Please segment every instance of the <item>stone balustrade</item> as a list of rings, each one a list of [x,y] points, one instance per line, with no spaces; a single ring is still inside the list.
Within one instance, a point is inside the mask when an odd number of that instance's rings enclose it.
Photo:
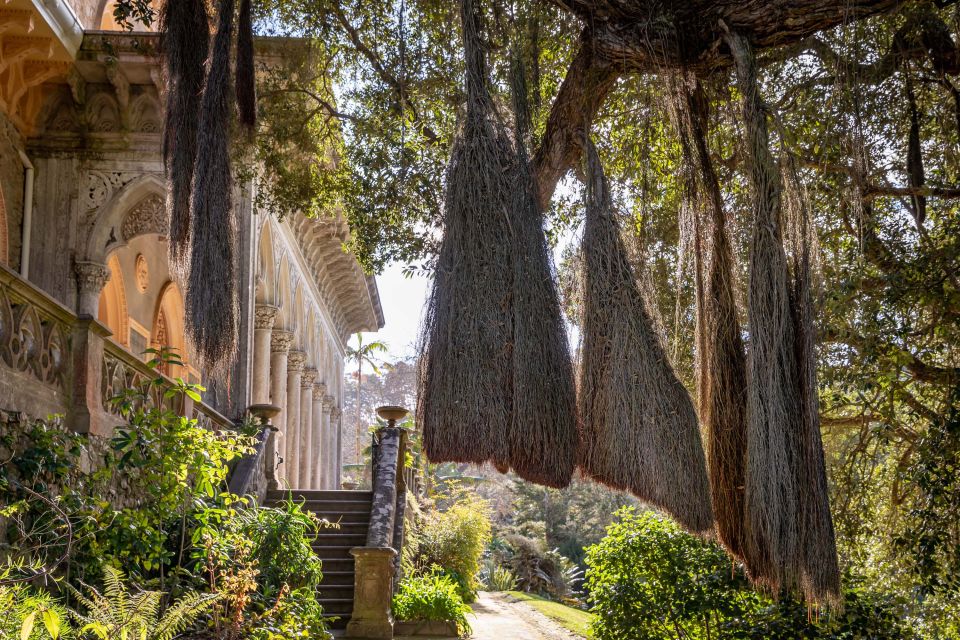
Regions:
[[[137,387],[160,374],[137,357],[109,339],[109,331],[90,316],[78,316],[8,268],[0,264],[0,395],[4,400],[4,409],[18,411],[32,417],[44,417],[51,414],[64,414],[70,427],[79,432],[108,437],[119,423],[119,418],[111,408],[111,399],[124,390]],[[182,406],[170,407],[184,412],[208,428],[219,429],[231,426],[231,421],[207,405],[185,398]],[[150,401],[156,406],[172,401],[163,399],[163,389],[158,387]]]

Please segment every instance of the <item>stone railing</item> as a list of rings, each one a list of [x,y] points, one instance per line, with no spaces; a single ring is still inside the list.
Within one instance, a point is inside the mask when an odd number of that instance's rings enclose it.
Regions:
[[[391,419],[388,426],[379,430],[374,437],[372,468],[372,498],[370,522],[365,546],[352,549],[351,553],[355,559],[354,609],[347,630],[348,637],[365,638],[393,638],[393,621],[391,607],[394,588],[399,575],[399,557],[404,538],[406,502],[406,476],[404,466],[407,438],[406,430],[395,426],[395,420]]]
[[[110,332],[91,317],[78,316],[5,266],[0,264],[0,398],[4,398],[4,407],[32,417],[45,417],[51,414],[66,415],[66,424],[76,431],[101,436],[110,436],[119,419],[111,408],[111,399],[123,390],[131,388],[159,375],[137,357],[109,339]],[[232,426],[232,422],[209,406],[186,399],[182,406],[171,407],[197,419],[203,425],[214,430]],[[151,402],[163,403],[162,390],[158,389]]]
[[[5,266],[0,265],[0,363],[7,370],[0,381],[0,395],[13,400],[19,410],[34,416],[63,412],[67,406],[68,384],[71,353],[71,325],[76,318],[70,311],[36,289]]]
[[[168,384],[151,386],[149,402],[152,407],[162,406],[178,412],[185,416],[196,419],[199,425],[216,431],[234,427],[232,421],[204,403],[194,401],[187,397],[175,399],[163,397],[165,391],[175,384],[173,380],[165,376],[113,341],[107,340],[104,345],[103,359],[101,369],[101,404],[107,412],[113,414],[112,405],[115,398],[126,389],[141,388],[147,382],[160,376],[164,378]]]

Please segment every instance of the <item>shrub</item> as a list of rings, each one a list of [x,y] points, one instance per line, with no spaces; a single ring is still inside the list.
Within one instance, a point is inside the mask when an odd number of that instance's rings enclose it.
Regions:
[[[439,566],[460,584],[461,595],[465,601],[471,602],[479,585],[478,577],[481,559],[491,536],[490,510],[488,502],[466,492],[443,511],[432,510],[425,513],[416,533],[411,539],[417,545],[412,564],[418,572],[428,571],[434,566]]]
[[[55,640],[72,637],[66,609],[54,601],[49,594],[35,591],[23,583],[0,585],[0,636],[3,640],[16,638],[30,640]],[[0,583],[11,575],[9,570],[4,570],[0,575]]]
[[[486,582],[488,590],[501,592],[506,591],[512,591],[518,589],[518,582],[517,578],[510,569],[502,566],[495,566],[490,573]]]
[[[826,612],[814,617],[807,606],[785,595],[777,601],[752,589],[739,565],[732,565],[730,559],[718,545],[705,542],[683,531],[671,521],[650,512],[637,513],[632,507],[618,511],[619,520],[608,528],[607,537],[587,550],[587,583],[595,619],[592,629],[596,640],[650,640],[684,637],[692,638],[795,639],[855,638],[888,639],[914,637],[910,631],[902,627],[894,603],[880,596],[850,589],[845,592],[845,607],[841,613]]]
[[[397,619],[407,621],[454,621],[457,625],[458,631],[463,637],[472,632],[465,616],[473,611],[461,598],[458,586],[454,580],[437,571],[422,575],[409,577],[400,582],[399,589],[393,600],[393,611]]]
[[[576,590],[582,576],[582,572],[579,567],[556,550],[547,550],[544,542],[519,535],[507,535],[494,551],[494,558],[515,576],[517,587],[525,592],[534,593],[560,600],[570,597]]]

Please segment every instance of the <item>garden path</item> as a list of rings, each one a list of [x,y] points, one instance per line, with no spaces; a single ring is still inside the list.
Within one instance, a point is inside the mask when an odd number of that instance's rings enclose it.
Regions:
[[[564,629],[542,614],[522,602],[512,601],[502,594],[497,593],[481,592],[476,602],[471,605],[474,613],[468,616],[468,620],[473,630],[472,640],[579,640],[580,637]],[[416,640],[429,640],[426,638],[419,638]],[[438,638],[434,640],[448,640]]]
[[[556,623],[524,603],[510,600],[502,594],[497,593],[481,592],[477,600],[472,606],[475,615],[467,617],[473,629],[473,640],[574,640],[580,637],[561,627]]]

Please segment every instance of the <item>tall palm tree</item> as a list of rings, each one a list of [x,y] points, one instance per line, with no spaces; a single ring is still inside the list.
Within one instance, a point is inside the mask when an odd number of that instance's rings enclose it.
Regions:
[[[365,362],[370,364],[374,373],[379,375],[379,366],[382,362],[381,358],[376,357],[376,354],[387,351],[388,347],[386,343],[381,341],[364,342],[362,333],[356,333],[357,347],[347,345],[347,357],[356,361],[357,365],[356,382],[356,421],[355,448],[356,462],[361,463],[361,449],[360,445],[361,435],[361,398],[362,368]]]

